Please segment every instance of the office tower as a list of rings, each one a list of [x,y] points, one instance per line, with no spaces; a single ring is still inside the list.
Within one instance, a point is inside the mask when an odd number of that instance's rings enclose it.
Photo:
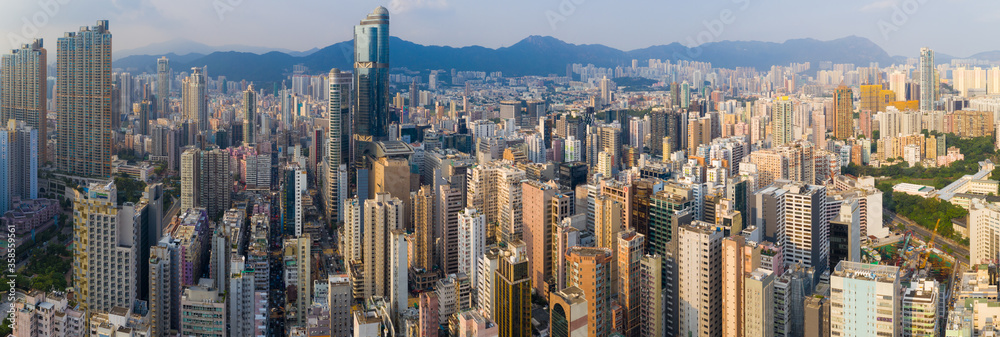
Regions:
[[[353,168],[358,168],[361,163],[358,156],[363,154],[362,148],[369,146],[370,142],[386,139],[390,117],[389,100],[389,13],[387,9],[379,6],[355,27],[354,36],[354,85],[352,97],[354,106],[353,131],[353,141],[356,149]]]
[[[244,165],[241,172],[244,180],[246,190],[271,190],[271,161],[272,159],[270,154],[261,154],[259,155],[246,155]]]
[[[784,247],[785,265],[800,264],[807,268],[812,267],[816,274],[813,284],[818,283],[818,276],[827,269],[829,254],[829,220],[826,213],[826,186],[800,184],[787,184],[781,188],[788,192],[784,194],[784,227],[778,229],[776,242]]]
[[[180,335],[185,336],[193,335],[202,336],[226,336],[227,329],[226,300],[222,292],[207,284],[185,288],[181,300],[181,320]]]
[[[312,302],[312,285],[313,285],[311,273],[312,267],[311,259],[312,255],[311,251],[312,241],[310,234],[306,233],[294,238],[286,238],[283,243],[283,259],[285,287],[296,287],[298,296],[295,304],[296,312],[290,313],[295,316],[294,324],[305,325],[306,323],[308,309]]]
[[[475,209],[470,208],[466,208],[458,214],[458,272],[463,273],[470,276],[473,285],[478,285],[478,266],[480,257],[484,254],[486,247],[486,228],[485,215]]]
[[[410,203],[410,168],[409,161],[405,158],[399,158],[381,157],[371,163],[369,191],[369,195],[373,196],[383,192],[401,200],[405,205]],[[410,218],[411,210],[405,209],[403,219],[404,229],[410,227]]]
[[[639,331],[639,336],[664,336],[666,332],[666,295],[667,291],[663,287],[663,275],[662,271],[663,263],[663,258],[658,255],[645,255],[640,260],[640,270],[639,299],[640,297],[639,322],[640,326]]]
[[[830,326],[832,336],[868,336],[885,335],[896,336],[901,334],[901,293],[898,267],[866,264],[846,261],[842,261],[833,271],[830,277],[831,297]]]
[[[211,150],[188,149],[181,156],[181,209],[198,208],[205,208],[213,218],[231,207],[231,194],[233,182],[230,157],[227,152],[215,148]]]
[[[163,56],[157,60],[157,78],[156,87],[157,91],[156,98],[156,114],[153,118],[165,118],[169,116],[170,110],[170,96],[172,76],[169,59],[165,56]]]
[[[580,287],[569,287],[551,293],[549,299],[549,312],[550,316],[549,323],[549,336],[556,337],[587,336],[588,330],[587,326],[589,313],[587,304],[586,295]]]
[[[624,319],[624,324],[621,332],[626,336],[639,336],[641,311],[640,298],[641,289],[640,267],[644,252],[645,236],[632,229],[618,233],[616,252],[617,276],[612,276],[618,278],[617,287],[612,290],[618,293],[618,302],[622,307]]]
[[[530,266],[530,274],[535,292],[543,296],[548,296],[548,292],[554,285],[554,267],[558,252],[552,249],[554,241],[553,234],[554,227],[561,222],[563,218],[569,215],[568,205],[553,204],[554,201],[558,201],[562,195],[556,186],[535,181],[525,181],[521,184],[523,208],[523,240],[526,244],[526,249]]]
[[[830,306],[830,301],[829,297],[814,296],[816,297],[808,297],[803,305],[804,309],[804,335],[809,336],[830,336],[830,322],[829,318]]]
[[[197,130],[201,132],[209,130],[208,114],[206,90],[206,79],[202,72],[202,68],[194,67],[190,76],[184,79],[182,85],[182,116],[184,120],[191,121],[197,125]]]
[[[695,220],[691,225],[680,226],[678,236],[678,250],[677,266],[679,287],[678,292],[678,329],[680,335],[701,336],[722,336],[722,305],[721,262],[719,256],[721,252],[721,243],[724,233],[710,224]]]
[[[793,105],[791,100],[786,96],[785,96],[778,99],[773,108],[772,115],[772,137],[773,135],[772,147],[778,147],[794,140],[793,135],[793,120],[792,116],[793,112]]]
[[[935,336],[938,331],[940,288],[937,280],[920,278],[912,281],[910,286],[905,289],[902,299],[901,308],[902,323],[901,328],[902,333],[911,336]]]
[[[0,124],[0,214],[5,213],[12,205],[15,198],[26,201],[38,198],[38,166],[39,162],[38,141],[39,136],[37,130],[26,126],[24,122],[9,120],[5,126]]]
[[[921,111],[931,111],[935,110],[937,79],[934,51],[926,47],[920,49],[919,80],[920,92],[919,101],[920,99],[919,107]]]
[[[24,122],[31,128],[38,130],[41,146],[38,151],[42,164],[48,160],[47,147],[47,101],[48,97],[47,82],[47,52],[41,39],[37,39],[29,44],[24,44],[20,48],[11,50],[10,54],[3,55],[0,65],[0,126],[5,125],[12,119]],[[0,211],[4,206],[0,204]]]
[[[673,183],[666,183],[662,190],[653,195],[650,202],[649,225],[650,229],[647,247],[647,253],[665,256],[668,242],[672,241],[677,233],[678,217],[683,215],[685,211],[689,212],[693,210],[694,204],[694,196],[692,190],[688,187]]]
[[[334,68],[329,73],[329,87],[328,102],[329,120],[327,162],[327,183],[329,187],[329,192],[327,196],[328,213],[336,215],[337,219],[329,219],[335,223],[343,220],[340,210],[343,199],[347,197],[346,186],[342,186],[339,178],[342,174],[346,175],[346,161],[350,156],[350,131],[351,122],[350,113],[351,74],[343,73],[338,69]]]
[[[743,327],[743,336],[766,337],[774,336],[774,274],[770,271],[762,268],[758,268],[752,272],[747,274],[743,286],[742,302],[743,302],[742,312],[740,316]]]
[[[256,92],[255,92],[252,84],[244,91],[241,114],[243,121],[243,144],[255,144],[257,131],[256,125],[257,113],[256,114],[257,105]]]
[[[380,296],[388,298],[392,292],[392,286],[390,278],[393,266],[389,266],[392,249],[392,244],[390,234],[395,230],[402,229],[403,217],[403,204],[401,200],[385,193],[381,193],[370,199],[364,201],[364,213],[362,217],[364,222],[361,247],[364,270],[363,291],[363,298],[368,298],[372,296]]]
[[[74,287],[78,289],[76,298],[82,311],[89,313],[110,310],[114,307],[131,307],[137,295],[139,253],[144,214],[147,205],[144,200],[136,204],[130,203],[118,204],[116,186],[113,182],[104,184],[94,183],[89,185],[86,195],[77,192],[74,205],[74,267]]]
[[[350,311],[353,301],[353,297],[351,293],[351,283],[348,275],[344,274],[329,275],[328,282],[328,297],[327,302],[330,309],[330,332],[331,336],[348,336],[352,327]]]
[[[612,332],[612,314],[609,309],[614,289],[610,286],[614,277],[611,266],[615,263],[613,257],[613,250],[608,248],[578,247],[570,247],[567,253],[567,287],[576,287],[581,289],[585,295],[588,308],[588,336],[607,336]]]
[[[150,323],[154,336],[164,336],[171,330],[176,331],[180,329],[181,270],[180,248],[177,242],[168,235],[162,238],[157,245],[150,248],[149,271],[149,291],[150,295],[149,306]]]
[[[854,111],[853,106],[853,92],[851,88],[847,86],[841,85],[835,89],[833,97],[834,107],[834,125],[833,123],[834,138],[842,140],[852,138],[854,134],[853,121],[853,115]]]
[[[59,38],[57,48],[57,71],[58,77],[55,89],[55,108],[58,112],[57,169],[74,175],[83,176],[110,177],[111,173],[112,138],[111,123],[112,116],[111,105],[111,71],[112,37],[106,20],[100,20],[95,27],[81,27],[80,32],[70,32]]]
[[[292,166],[286,169],[281,200],[282,210],[282,220],[285,225],[284,232],[296,236],[302,235],[304,224],[304,214],[303,195],[307,193],[307,174],[305,169]]]
[[[493,277],[493,285],[494,289],[492,303],[492,318],[500,327],[500,336],[527,337],[532,336],[531,313],[531,280],[529,276],[529,267],[524,244],[521,240],[514,240],[508,243],[508,248],[500,254],[499,265]]]

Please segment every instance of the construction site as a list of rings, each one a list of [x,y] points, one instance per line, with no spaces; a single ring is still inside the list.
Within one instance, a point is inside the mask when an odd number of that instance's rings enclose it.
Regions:
[[[891,244],[879,246],[873,249],[864,249],[863,256],[866,263],[897,266],[906,277],[931,277],[944,284],[948,284],[954,275],[956,262],[954,258],[934,246],[936,235],[932,235],[926,242],[911,231],[906,233],[903,239]]]

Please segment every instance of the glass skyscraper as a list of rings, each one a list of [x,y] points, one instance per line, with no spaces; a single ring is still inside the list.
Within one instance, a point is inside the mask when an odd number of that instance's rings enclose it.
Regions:
[[[388,83],[389,67],[389,14],[387,9],[383,7],[378,7],[355,27],[354,42],[355,46],[354,80],[355,86],[354,91],[355,115],[353,128],[354,132],[354,139],[362,141],[374,141],[381,140],[387,136],[387,128],[389,116],[389,87]]]
[[[111,176],[112,134],[112,114],[111,107],[112,81],[111,77],[112,39],[107,20],[100,20],[95,27],[82,27],[79,32],[69,32],[59,39],[57,45],[57,72],[58,76],[55,94],[55,107],[58,112],[58,124],[57,169],[74,175],[85,176],[107,177]]]

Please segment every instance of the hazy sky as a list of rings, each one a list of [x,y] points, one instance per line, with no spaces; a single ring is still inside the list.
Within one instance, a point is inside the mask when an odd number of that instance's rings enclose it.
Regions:
[[[700,41],[753,40],[780,42],[794,38],[834,39],[852,35],[867,37],[894,55],[916,56],[920,47],[927,46],[939,52],[964,57],[980,52],[1000,49],[1000,41],[992,37],[1000,28],[1000,2],[989,0],[720,0],[710,1],[642,0],[394,0],[367,1],[360,0],[0,0],[0,50],[5,50],[22,37],[43,37],[49,49],[55,49],[55,39],[84,25],[91,26],[99,19],[109,19],[116,50],[131,49],[174,39],[187,39],[210,45],[235,44],[305,50],[351,39],[354,25],[379,4],[391,10],[392,35],[421,44],[498,47],[511,45],[529,35],[549,35],[575,44],[602,44],[626,50],[676,42],[691,46]]]

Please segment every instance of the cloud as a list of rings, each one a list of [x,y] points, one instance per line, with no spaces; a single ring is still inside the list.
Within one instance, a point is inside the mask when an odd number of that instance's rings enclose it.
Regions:
[[[868,4],[862,7],[859,11],[866,12],[880,11],[882,10],[891,8],[897,4],[899,0],[879,0]]]
[[[388,9],[390,10],[390,14],[403,13],[413,10],[426,8],[427,9],[443,10],[449,8],[448,0],[391,0]]]

